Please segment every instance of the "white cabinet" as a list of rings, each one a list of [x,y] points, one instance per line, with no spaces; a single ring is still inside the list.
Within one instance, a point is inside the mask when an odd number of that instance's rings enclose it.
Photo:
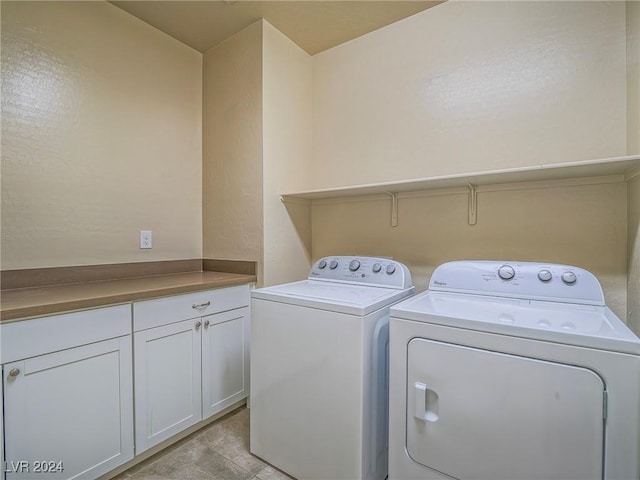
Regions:
[[[2,389],[2,385],[0,382],[0,467],[2,467],[2,470],[0,470],[0,480],[4,480],[5,477],[4,472],[4,439],[3,416],[3,400]]]
[[[134,333],[135,367],[136,454],[172,436],[202,419],[201,384],[201,337],[195,326],[196,320],[187,320]]]
[[[0,479],[95,479],[134,458],[134,426],[137,454],[247,397],[249,382],[249,284],[89,310],[0,324],[2,380],[0,386]]]
[[[202,346],[202,371],[203,417],[207,418],[242,399],[248,396],[249,381],[248,377],[249,359],[248,339],[249,325],[248,306],[226,312],[203,317]]]
[[[134,303],[134,344],[136,453],[140,453],[242,399],[248,395],[248,379],[249,285],[244,285],[169,297]]]
[[[2,345],[5,446],[5,470],[7,480],[41,478],[54,479],[94,479],[133,458],[133,431],[131,313],[129,305],[105,308],[11,323],[2,326]]]

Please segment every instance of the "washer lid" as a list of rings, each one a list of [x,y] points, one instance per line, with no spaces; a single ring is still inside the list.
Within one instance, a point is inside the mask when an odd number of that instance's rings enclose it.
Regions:
[[[310,280],[296,282],[252,290],[252,298],[296,305],[354,315],[366,315],[379,309],[390,305],[404,298],[413,293],[414,287],[399,290],[390,288],[366,286]]]
[[[640,340],[608,307],[521,299],[516,299],[478,295],[427,291],[404,301],[391,308],[391,317],[421,322],[513,336],[626,353],[640,354]]]

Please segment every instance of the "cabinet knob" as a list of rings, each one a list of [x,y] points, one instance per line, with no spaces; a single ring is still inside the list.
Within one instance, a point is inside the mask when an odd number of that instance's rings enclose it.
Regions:
[[[200,329],[201,325],[202,325],[201,321],[197,321],[199,322],[196,322],[195,327],[196,330]]]
[[[20,369],[16,368],[14,368],[10,370],[9,375],[11,377],[17,377],[20,373]]]
[[[204,327],[207,328],[209,327],[210,323],[209,319],[208,321],[207,319],[204,324]]]

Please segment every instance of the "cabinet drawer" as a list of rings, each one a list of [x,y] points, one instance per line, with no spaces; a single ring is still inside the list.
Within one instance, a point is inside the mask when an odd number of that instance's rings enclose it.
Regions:
[[[2,345],[0,360],[2,364],[15,361],[117,337],[131,334],[131,310],[130,305],[115,306],[44,317],[8,323],[0,325],[0,334],[2,338]]]
[[[250,298],[249,284],[212,290],[136,302],[133,304],[134,332],[180,321],[212,314],[247,306]]]

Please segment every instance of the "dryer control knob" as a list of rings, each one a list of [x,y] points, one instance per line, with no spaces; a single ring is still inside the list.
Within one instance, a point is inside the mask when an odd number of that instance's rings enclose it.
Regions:
[[[352,260],[349,264],[349,270],[353,272],[357,271],[360,267],[360,262],[357,260]]]
[[[380,272],[382,268],[381,264],[377,263],[374,263],[372,269],[374,273],[378,273]]]
[[[570,285],[574,284],[577,280],[577,278],[574,272],[572,271],[567,271],[563,272],[562,277],[563,282]]]
[[[498,270],[498,274],[501,279],[506,280],[511,280],[515,275],[515,271],[513,267],[509,265],[502,265]]]
[[[552,279],[552,275],[551,271],[547,270],[548,269],[539,270],[538,277],[541,281],[546,282],[550,281]]]
[[[393,264],[389,264],[386,268],[386,273],[390,275],[394,273],[396,270],[396,266]]]
[[[323,259],[323,260],[320,261],[318,265],[319,268],[322,269],[326,268],[327,264],[327,261]]]
[[[334,260],[332,260],[329,265],[329,268],[332,270],[337,268],[338,266],[338,261]]]

